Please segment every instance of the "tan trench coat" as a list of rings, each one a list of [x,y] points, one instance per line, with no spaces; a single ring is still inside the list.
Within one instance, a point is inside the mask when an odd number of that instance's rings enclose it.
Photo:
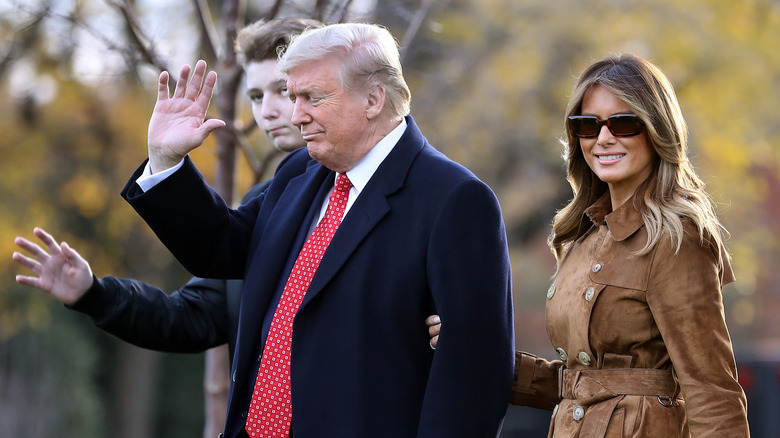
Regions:
[[[724,317],[720,287],[734,280],[731,266],[718,272],[716,256],[711,249],[700,245],[697,231],[689,220],[686,224],[686,236],[677,255],[669,239],[662,239],[648,255],[630,258],[630,253],[643,247],[647,236],[640,214],[630,200],[611,214],[608,194],[587,210],[585,231],[568,253],[547,293],[546,328],[551,341],[562,361],[549,361],[518,351],[512,403],[554,410],[548,437],[747,437],[746,397],[736,379],[736,366]]]

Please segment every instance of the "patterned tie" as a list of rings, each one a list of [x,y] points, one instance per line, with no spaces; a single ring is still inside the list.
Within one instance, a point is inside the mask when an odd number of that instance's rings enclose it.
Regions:
[[[306,241],[293,267],[273,317],[259,368],[245,428],[250,437],[289,438],[292,415],[290,369],[292,330],[293,321],[325,251],[341,222],[346,206],[351,183],[345,174],[340,174],[337,178],[325,215]]]

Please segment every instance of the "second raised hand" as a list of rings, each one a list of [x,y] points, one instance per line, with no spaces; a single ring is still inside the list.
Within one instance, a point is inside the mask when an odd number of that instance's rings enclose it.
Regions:
[[[148,136],[148,150],[151,169],[153,173],[175,166],[192,150],[201,145],[209,134],[219,128],[225,126],[225,122],[219,119],[205,119],[217,79],[217,74],[213,71],[206,73],[206,62],[199,59],[190,79],[191,68],[187,65],[183,65],[172,98],[169,93],[169,74],[164,70],[159,77],[157,101],[149,123]]]

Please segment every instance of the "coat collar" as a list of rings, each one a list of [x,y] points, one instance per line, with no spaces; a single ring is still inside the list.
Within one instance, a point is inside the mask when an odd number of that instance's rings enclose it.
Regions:
[[[623,241],[632,235],[644,225],[641,214],[635,207],[635,196],[623,203],[617,210],[612,211],[609,192],[605,192],[596,202],[586,209],[584,213],[594,225],[599,226],[606,223],[615,241]]]

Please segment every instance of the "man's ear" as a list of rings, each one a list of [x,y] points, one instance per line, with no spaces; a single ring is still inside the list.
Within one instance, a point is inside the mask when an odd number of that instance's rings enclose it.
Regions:
[[[381,114],[385,103],[385,90],[383,86],[376,84],[369,88],[366,98],[366,117],[370,120]]]

